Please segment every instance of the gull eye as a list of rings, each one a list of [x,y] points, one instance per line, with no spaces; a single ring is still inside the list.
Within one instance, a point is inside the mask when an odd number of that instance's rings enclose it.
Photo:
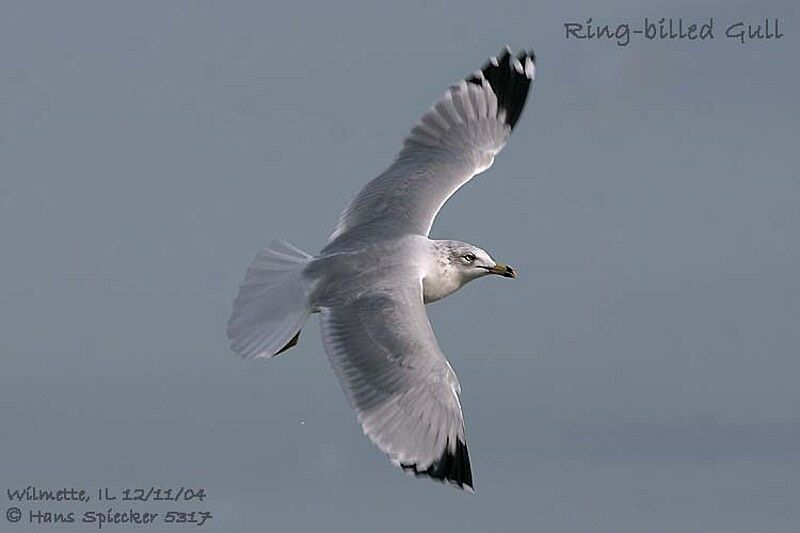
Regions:
[[[463,260],[468,263],[472,263],[476,258],[476,256],[474,254],[470,253],[463,255],[462,258]]]

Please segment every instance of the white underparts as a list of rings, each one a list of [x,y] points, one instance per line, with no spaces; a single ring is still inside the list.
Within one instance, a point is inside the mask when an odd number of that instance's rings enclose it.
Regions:
[[[462,278],[457,270],[447,265],[440,265],[439,268],[432,269],[423,279],[423,299],[425,303],[433,302],[445,297],[459,289],[465,282]]]

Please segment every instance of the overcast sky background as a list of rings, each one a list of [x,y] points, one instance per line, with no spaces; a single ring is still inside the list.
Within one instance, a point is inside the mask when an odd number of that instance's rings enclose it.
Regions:
[[[634,2],[420,2],[378,6],[368,3],[49,2],[4,2],[0,22],[0,473],[4,491],[19,485],[106,487],[199,486],[210,495],[202,504],[119,505],[144,510],[210,510],[214,517],[199,532],[371,531],[714,532],[795,532],[800,519],[800,242],[798,10],[794,2],[654,2],[646,8]],[[309,321],[296,348],[274,360],[242,362],[230,354],[224,332],[236,288],[255,252],[276,237],[319,251],[349,197],[390,163],[409,127],[446,88],[507,45],[534,48],[540,61],[531,99],[506,149],[491,170],[461,190],[441,212],[432,235],[475,242],[519,270],[519,280],[483,279],[428,309],[441,345],[459,375],[477,495],[406,477],[364,438],[322,351],[316,320]],[[623,49],[610,42],[564,40],[563,22],[586,20],[641,25],[644,16],[716,21],[712,42],[633,42]],[[785,38],[741,46],[721,36],[724,24],[778,16]],[[41,506],[47,510],[103,509],[93,505]]]

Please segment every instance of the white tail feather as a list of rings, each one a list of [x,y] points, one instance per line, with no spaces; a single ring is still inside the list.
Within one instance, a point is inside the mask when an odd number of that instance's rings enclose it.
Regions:
[[[228,323],[227,334],[233,350],[243,358],[272,357],[288,344],[300,330],[311,311],[308,298],[309,283],[302,277],[302,269],[312,257],[294,246],[284,242],[276,241],[259,253],[250,265],[233,306],[233,313]]]

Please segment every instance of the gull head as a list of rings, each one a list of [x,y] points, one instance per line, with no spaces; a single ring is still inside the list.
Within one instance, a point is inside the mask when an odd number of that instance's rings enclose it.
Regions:
[[[496,261],[484,250],[474,245],[454,240],[432,240],[434,262],[430,270],[423,280],[423,294],[425,302],[431,302],[442,298],[452,293],[470,281],[491,274],[512,278],[516,278],[516,272],[512,267]]]
[[[516,278],[516,273],[514,269],[507,265],[496,261],[484,250],[476,246],[470,244],[457,241],[448,241],[451,245],[448,250],[447,258],[452,267],[460,276],[465,282],[489,274],[495,274],[505,277]]]

